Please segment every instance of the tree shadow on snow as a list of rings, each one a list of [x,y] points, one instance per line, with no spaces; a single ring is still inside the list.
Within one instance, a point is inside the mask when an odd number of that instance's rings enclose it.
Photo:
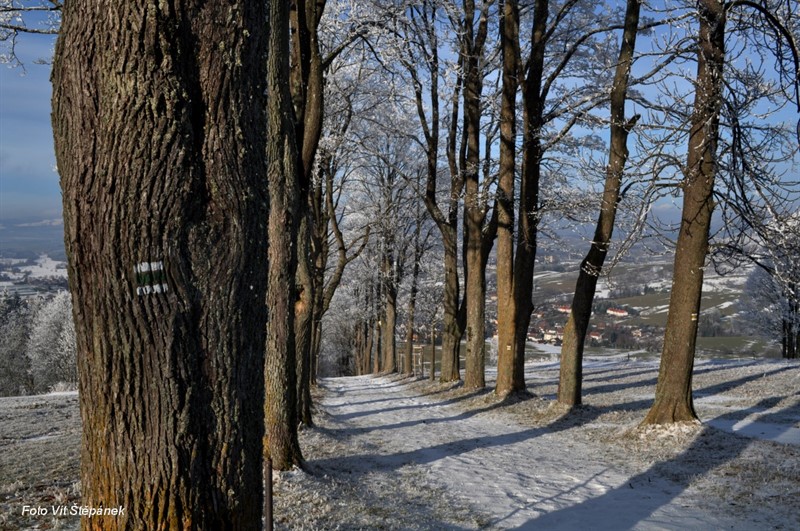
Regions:
[[[650,387],[655,388],[657,381],[657,375],[649,378],[616,384],[612,383],[597,385],[584,385],[583,396],[617,392],[638,387]],[[757,374],[744,377],[737,380],[727,381],[699,391],[705,394],[713,394],[733,388],[753,380],[759,379],[763,376],[776,374],[792,368],[788,366],[781,366],[774,369]],[[592,378],[596,373],[592,372],[587,374],[583,379],[584,383],[593,382],[604,382],[641,375],[650,374],[654,371],[650,370],[633,372],[626,371],[614,376],[605,376],[601,378]],[[730,365],[715,366],[711,365],[695,369],[693,373],[694,377],[719,371],[730,369]],[[735,366],[739,368],[754,365],[754,362]]]
[[[727,434],[722,445],[711,436],[718,430],[706,424],[691,446],[674,458],[654,464],[644,472],[632,477],[623,484],[604,493],[568,507],[545,513],[516,528],[527,529],[566,530],[589,528],[597,530],[630,529],[642,523],[643,528],[650,526],[661,528],[680,528],[681,522],[660,521],[652,515],[660,508],[667,505],[689,487],[695,477],[703,475],[739,457],[754,440],[734,434]],[[773,407],[785,397],[769,397],[747,410],[753,412],[760,412],[767,408]],[[535,501],[491,522],[495,526],[522,510],[536,510],[536,506],[552,499]],[[655,496],[652,488],[646,488],[654,479],[663,483]],[[717,417],[713,420],[724,420],[729,417],[741,415],[741,410]],[[780,417],[781,411],[760,418],[759,422],[768,423],[771,417]],[[575,487],[591,491],[588,487],[590,480]],[[693,522],[693,524],[711,526],[710,522]],[[720,507],[720,515],[726,510]]]
[[[545,513],[521,526],[520,529],[573,529],[587,526],[594,529],[628,529],[649,518],[660,508],[668,504],[689,486],[693,477],[704,474],[738,457],[751,443],[750,439],[737,435],[725,436],[726,444],[708,448],[713,444],[715,428],[706,425],[691,446],[674,458],[655,464],[646,471],[631,478],[624,484],[572,506]],[[517,432],[494,435],[477,436],[391,454],[364,454],[315,460],[309,463],[312,469],[328,473],[368,474],[373,471],[391,472],[408,465],[429,465],[447,457],[456,456],[479,449],[493,448],[498,449],[546,434],[588,424],[606,412],[644,410],[652,405],[652,399],[643,399],[604,407],[584,406],[576,408],[545,426],[521,429]],[[394,430],[423,424],[428,425],[457,422],[506,405],[508,401],[499,401],[486,407],[445,417],[419,418],[396,423],[364,427],[347,425],[347,420],[361,416],[403,409],[408,410],[447,406],[489,391],[484,390],[465,394],[440,402],[406,405],[354,414],[331,415],[344,425],[340,428],[319,428],[329,432],[355,436],[377,430]],[[771,370],[695,390],[696,397],[728,391],[760,378],[787,370],[792,367],[781,366]],[[762,413],[778,404],[783,397],[770,397],[747,409],[744,413]],[[642,489],[654,476],[669,486],[661,495],[653,496],[653,489]],[[536,500],[490,523],[496,526],[522,509],[536,510],[536,506],[548,500]],[[719,422],[741,417],[744,411],[738,410],[712,419]],[[781,416],[784,410],[762,415],[757,422],[766,423]],[[380,402],[417,397],[390,397],[366,402]],[[587,489],[588,482],[574,486],[570,491]],[[602,523],[598,518],[613,515],[613,522]],[[698,370],[695,374],[717,370],[715,366]]]
[[[706,397],[728,391],[764,377],[774,375],[792,369],[792,366],[782,366],[758,373],[745,376],[735,380],[729,380],[694,390],[693,394],[694,398]],[[621,384],[597,385],[583,389],[582,396],[587,397],[641,387],[649,387],[648,394],[653,393],[657,382],[657,377],[646,380]],[[585,409],[600,408],[606,412],[625,411],[648,408],[652,405],[652,399],[618,404],[603,406],[595,406],[585,403],[572,409],[567,415],[583,415]],[[725,369],[727,367],[708,367],[693,371],[694,377],[707,373]],[[589,416],[586,421],[594,420],[593,416]]]
[[[405,410],[436,408],[445,407],[480,395],[489,393],[490,391],[486,389],[473,390],[454,397],[439,401],[421,404],[419,403],[407,404],[384,408],[378,408],[348,413],[334,414],[332,415],[341,421],[345,421],[356,418]],[[368,404],[389,401],[399,402],[412,400],[416,398],[423,398],[431,394],[423,394],[421,395],[408,395],[396,396],[385,399],[380,399],[361,402],[359,404]]]
[[[545,425],[531,428],[520,427],[520,431],[495,435],[478,436],[446,442],[403,452],[382,455],[368,454],[330,458],[312,461],[313,467],[319,467],[325,470],[338,469],[356,473],[367,473],[371,470],[392,471],[408,465],[430,464],[447,457],[460,455],[477,449],[498,448],[522,442],[541,435],[570,429],[582,424],[587,423],[606,411],[600,408],[582,408],[580,415],[565,415]],[[338,435],[355,436],[379,430],[392,430],[412,427],[424,424],[432,426],[438,424],[456,423],[486,412],[503,407],[510,402],[518,402],[525,399],[514,396],[505,400],[499,401],[483,408],[463,412],[445,417],[421,418],[395,423],[363,427],[346,425],[340,428],[318,428],[334,437]],[[641,400],[620,405],[620,407],[637,409],[646,407],[648,400]],[[425,403],[414,406],[404,406],[405,409],[426,408]],[[343,415],[331,415],[336,420],[343,420]],[[369,462],[371,466],[365,469],[364,464]]]

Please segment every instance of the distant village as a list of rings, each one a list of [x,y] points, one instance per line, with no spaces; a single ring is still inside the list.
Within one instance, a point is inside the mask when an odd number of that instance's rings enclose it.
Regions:
[[[595,302],[590,329],[587,336],[588,345],[599,347],[620,348],[644,348],[658,343],[663,333],[661,327],[631,324],[627,317],[638,316],[638,311],[632,308],[627,308],[616,306],[610,301],[600,299]],[[563,340],[564,327],[571,311],[570,305],[548,305],[544,305],[532,315],[531,325],[528,331],[528,341],[560,346]]]
[[[67,263],[54,260],[46,255],[41,255],[34,259],[17,258],[0,258],[0,298],[13,297],[19,297],[24,299],[38,297],[48,297],[54,293],[68,288],[67,277]]]
[[[599,289],[593,305],[593,311],[586,342],[586,346],[611,348],[657,350],[663,340],[663,327],[644,324],[638,318],[641,310],[607,298]],[[563,293],[550,296],[535,297],[535,307],[527,334],[528,342],[558,346],[562,345],[564,330],[572,309]],[[579,262],[577,257],[571,253],[563,251],[555,254],[544,254],[541,258],[541,271],[556,271],[561,272],[577,269]],[[487,334],[491,337],[496,335],[496,309],[497,303],[495,278],[491,274],[487,279]],[[570,294],[575,284],[570,284],[569,288]]]
[[[639,312],[635,308],[621,306],[609,300],[599,298],[595,303],[587,339],[587,346],[626,349],[656,349],[663,337],[663,327],[635,324],[632,318],[638,316]],[[563,343],[564,331],[571,309],[568,304],[544,303],[539,305],[532,315],[528,333],[528,341],[532,343],[547,344],[559,346]],[[496,321],[494,317],[487,325],[487,332],[492,335],[496,335]],[[496,301],[496,297],[491,294],[490,299],[492,303]]]

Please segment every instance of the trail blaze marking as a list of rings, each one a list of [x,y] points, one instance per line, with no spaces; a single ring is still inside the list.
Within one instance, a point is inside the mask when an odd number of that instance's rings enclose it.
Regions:
[[[164,269],[163,262],[160,261],[156,262],[142,262],[134,265],[134,269],[137,287],[136,291],[138,296],[160,293],[165,293],[169,290],[166,281],[166,275]]]

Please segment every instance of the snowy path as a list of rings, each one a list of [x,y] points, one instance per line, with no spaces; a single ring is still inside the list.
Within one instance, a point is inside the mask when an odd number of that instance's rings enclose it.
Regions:
[[[697,501],[697,493],[688,492],[683,486],[650,473],[632,474],[613,466],[603,457],[603,443],[591,443],[571,433],[571,427],[526,428],[492,415],[478,415],[460,410],[451,403],[415,393],[400,382],[385,378],[355,377],[324,380],[323,386],[326,390],[322,406],[334,420],[338,437],[352,438],[369,451],[362,455],[325,459],[311,464],[336,473],[362,474],[374,471],[392,476],[399,469],[417,468],[486,517],[478,520],[491,528],[516,529],[582,529],[605,530],[634,529],[754,529],[754,521],[745,522],[719,511],[713,515]]]

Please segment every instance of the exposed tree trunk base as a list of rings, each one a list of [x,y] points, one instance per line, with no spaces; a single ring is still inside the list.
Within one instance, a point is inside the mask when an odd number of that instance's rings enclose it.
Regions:
[[[575,302],[573,302],[573,310],[564,331],[564,341],[561,352],[559,382],[557,394],[557,402],[567,406],[581,406],[582,382],[583,342],[589,319],[581,329],[577,331],[574,317],[575,311]],[[594,295],[593,290],[589,302],[588,313],[591,314],[591,300]]]
[[[456,381],[460,381],[460,361],[459,357],[460,341],[460,331],[450,329],[453,325],[448,326],[446,323],[442,338],[440,378],[440,382],[445,383]]]
[[[501,399],[503,405],[507,405],[535,398],[537,395],[525,389],[520,390],[518,389],[512,389],[504,392],[496,390],[494,392],[497,397]]]
[[[443,383],[460,380],[459,359],[460,337],[460,331],[452,330],[458,326],[448,322],[449,316],[445,315],[445,322],[443,328],[440,355],[440,371],[439,380]]]
[[[699,422],[699,419],[694,409],[692,402],[684,398],[669,398],[668,397],[656,402],[650,410],[640,426],[663,424],[668,424],[680,422]]]
[[[289,459],[284,458],[277,462],[273,459],[272,462],[272,469],[275,471],[286,471],[291,470],[295,467],[307,473],[311,473],[306,464],[300,452],[298,451],[289,456]]]

